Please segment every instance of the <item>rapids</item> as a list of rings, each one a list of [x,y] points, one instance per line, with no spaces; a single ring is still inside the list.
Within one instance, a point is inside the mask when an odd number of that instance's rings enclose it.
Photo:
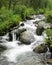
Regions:
[[[29,45],[21,44],[22,45],[17,44],[22,42],[17,39],[16,41],[16,34],[15,33],[17,29],[16,29],[12,31],[13,39],[12,41],[7,41],[6,38],[8,39],[9,37],[8,33],[4,36],[2,36],[3,43],[0,43],[0,45],[6,46],[7,47],[7,51],[6,49],[5,51],[1,53],[0,58],[0,65],[4,65],[2,64],[7,65],[45,65],[47,64],[43,64],[43,63],[41,55],[39,55],[33,52],[33,48],[37,47],[39,45],[43,42],[44,42],[46,35],[43,31],[43,34],[40,36],[36,35],[36,33],[37,25],[33,22],[40,21],[45,18],[44,17],[42,14],[42,16],[40,15],[38,16],[34,15],[35,18],[31,20],[27,20],[23,22],[24,24],[24,26],[20,26],[19,29],[25,28],[29,31],[32,31],[34,36],[35,41],[33,42]],[[1,58],[5,60],[3,60],[1,62]],[[22,22],[19,24],[20,25]],[[40,64],[35,64],[38,63]],[[40,61],[41,63],[39,63]],[[39,17],[40,17],[40,18],[39,19]],[[34,59],[33,60],[33,58],[34,58]],[[42,61],[42,62],[41,62],[41,61]]]

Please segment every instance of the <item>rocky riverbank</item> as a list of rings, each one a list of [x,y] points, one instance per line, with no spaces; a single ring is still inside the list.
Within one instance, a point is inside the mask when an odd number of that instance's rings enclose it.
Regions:
[[[6,48],[4,52],[1,52],[0,59],[0,65],[4,65],[2,64],[7,65],[48,65],[49,62],[51,65],[52,61],[51,59],[52,59],[51,57],[52,53],[50,52],[49,45],[45,42],[45,38],[47,38],[47,36],[45,32],[43,32],[47,29],[50,29],[52,27],[50,25],[52,24],[46,23],[45,24],[46,19],[45,21],[45,16],[43,15],[33,15],[32,17],[31,15],[31,20],[27,20],[23,22],[20,22],[19,26],[16,28],[17,27],[14,28],[4,36],[0,36],[0,46],[2,46],[1,49],[2,47]]]

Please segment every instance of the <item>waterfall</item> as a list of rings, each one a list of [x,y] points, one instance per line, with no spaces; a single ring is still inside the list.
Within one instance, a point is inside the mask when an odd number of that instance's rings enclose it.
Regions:
[[[13,37],[12,41],[17,41],[17,36],[16,35],[17,29],[16,29],[12,31],[12,39]]]
[[[51,53],[49,49],[49,47],[47,47],[46,58],[49,59],[51,58]]]
[[[16,41],[16,35],[13,31],[12,33],[13,37],[13,41]]]

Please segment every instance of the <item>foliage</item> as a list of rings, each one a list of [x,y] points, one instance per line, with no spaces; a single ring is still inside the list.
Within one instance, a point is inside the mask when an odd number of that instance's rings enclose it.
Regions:
[[[33,8],[27,8],[27,7],[22,5],[18,5],[15,9],[15,11],[11,10],[13,9],[9,10],[4,7],[1,8],[0,13],[0,35],[2,35],[9,31],[9,30],[15,26],[17,26],[21,20],[25,20],[26,18],[27,17],[31,15],[32,14],[34,14],[34,12]]]
[[[26,9],[24,13],[27,18],[29,16],[35,14],[35,12],[33,8],[26,8]]]
[[[6,32],[6,31],[11,30],[9,29],[17,25],[18,25],[21,20],[24,20],[28,17],[33,14],[45,14],[46,18],[47,18],[47,22],[48,22],[52,23],[52,0],[4,0],[6,1],[2,0],[3,1],[0,0],[0,35]],[[35,10],[35,11],[34,12],[34,10]]]
[[[44,9],[38,9],[36,12],[36,14],[44,14],[45,13]]]
[[[47,21],[48,23],[52,23],[52,15],[50,13],[47,17]]]
[[[45,30],[45,31],[48,37],[46,40],[47,43],[51,45],[50,46],[52,45],[52,29],[49,29]]]
[[[11,30],[9,29],[19,24],[19,21],[21,21],[21,19],[19,15],[14,15],[12,10],[8,11],[7,9],[3,8],[0,10],[0,35],[3,34],[9,30]]]
[[[22,5],[18,5],[15,9],[14,14],[19,14],[23,20],[27,19],[25,18],[31,15],[31,14],[35,14],[33,13],[35,12],[33,8],[27,8],[26,6]]]
[[[52,36],[52,29],[48,29],[47,28],[46,33],[48,37],[51,36]]]

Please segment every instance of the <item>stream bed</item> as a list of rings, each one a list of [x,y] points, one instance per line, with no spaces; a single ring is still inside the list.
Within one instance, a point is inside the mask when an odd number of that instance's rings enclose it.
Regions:
[[[8,33],[4,36],[2,36],[2,44],[0,41],[0,45],[7,47],[7,49],[2,52],[0,52],[0,65],[47,65],[46,61],[44,60],[46,60],[45,57],[45,53],[40,54],[33,52],[34,47],[35,48],[42,43],[43,43],[46,37],[46,35],[43,31],[42,35],[37,35],[36,32],[37,26],[36,22],[44,20],[45,17],[42,15],[34,15],[34,19],[30,20],[25,20],[27,21],[22,22],[19,24],[19,28],[17,29],[12,30],[12,41],[8,41],[9,37],[9,33]],[[27,37],[28,41],[30,37],[30,42],[32,43],[29,44],[27,45],[22,43],[22,45],[20,40],[22,39],[19,40],[19,38],[16,38],[16,33],[15,35],[16,31],[18,31],[18,29],[26,29],[28,34],[26,34],[27,36],[25,37],[24,35],[24,39]],[[29,36],[32,36],[30,34],[34,35],[31,37]],[[23,24],[23,25],[20,24],[24,23]],[[32,40],[34,41],[32,42],[31,42]],[[29,31],[30,33],[28,33]],[[31,32],[32,32],[33,33],[31,33]],[[23,36],[22,35],[22,37],[23,37]],[[29,38],[28,39],[28,37],[29,37]],[[33,38],[34,39],[32,39],[32,38]],[[23,40],[23,41],[24,41],[25,40]]]

